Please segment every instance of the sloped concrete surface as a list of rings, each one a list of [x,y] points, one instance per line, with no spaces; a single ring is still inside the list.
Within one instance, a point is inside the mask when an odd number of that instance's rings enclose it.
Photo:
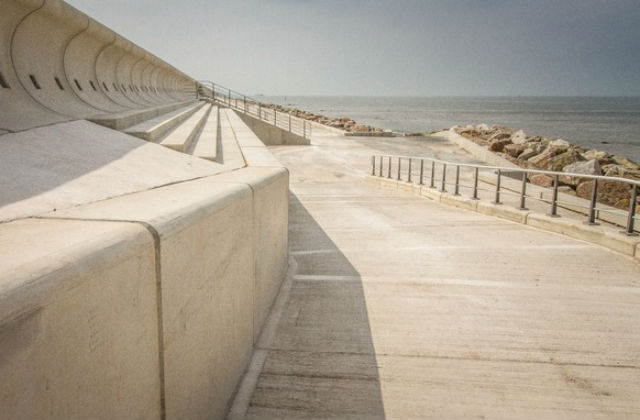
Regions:
[[[216,174],[223,170],[221,165],[177,152],[85,121],[76,121],[29,130],[25,132],[6,134],[0,138],[0,221],[11,220],[131,193],[181,181]]]
[[[632,260],[598,246],[474,212],[443,205],[404,191],[384,189],[363,182],[373,152],[424,154],[454,160],[463,152],[435,140],[430,143],[412,140],[348,139],[317,131],[310,147],[275,147],[270,150],[291,172],[290,221],[290,272],[259,343],[253,365],[233,408],[231,418],[261,419],[362,418],[637,418],[640,414],[640,334],[637,325],[640,315],[640,266]]]

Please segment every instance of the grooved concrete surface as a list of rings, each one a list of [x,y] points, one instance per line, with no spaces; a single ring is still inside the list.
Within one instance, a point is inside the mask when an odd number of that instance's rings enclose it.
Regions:
[[[465,157],[455,147],[435,141],[429,149],[413,139],[349,139],[316,132],[311,147],[275,147],[270,150],[290,169],[290,272],[259,343],[251,372],[259,371],[251,397],[244,403],[237,400],[230,417],[265,418],[635,418],[640,417],[640,266],[630,259],[600,247],[492,217],[441,205],[409,194],[368,185],[360,178],[368,171],[372,152],[403,153],[411,151],[455,160]]]

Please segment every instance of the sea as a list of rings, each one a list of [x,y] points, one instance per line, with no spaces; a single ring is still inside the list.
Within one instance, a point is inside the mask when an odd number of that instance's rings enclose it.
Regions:
[[[261,102],[278,104],[332,117],[348,117],[359,123],[403,133],[436,131],[456,125],[478,124],[501,125],[524,130],[527,135],[560,138],[589,149],[594,148],[627,157],[640,163],[640,97],[373,97],[307,96],[259,96]]]

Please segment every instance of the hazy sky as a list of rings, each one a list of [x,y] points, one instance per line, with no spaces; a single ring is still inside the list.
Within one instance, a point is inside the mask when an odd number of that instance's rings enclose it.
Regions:
[[[68,0],[73,5],[196,79],[208,79],[248,94],[401,96],[480,95],[640,95],[640,0],[530,0],[433,0],[339,0]]]

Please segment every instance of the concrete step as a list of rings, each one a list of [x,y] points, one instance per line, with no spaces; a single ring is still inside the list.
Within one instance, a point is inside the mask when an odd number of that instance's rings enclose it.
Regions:
[[[214,106],[209,114],[201,133],[193,143],[193,146],[189,152],[191,154],[198,157],[210,160],[215,161],[217,156],[219,123],[219,110],[217,106]]]
[[[228,108],[221,108],[219,117],[220,131],[220,139],[221,149],[218,154],[217,161],[230,169],[240,168],[245,166],[245,161],[241,150],[237,141],[235,133],[232,124],[228,116],[234,112]]]
[[[277,160],[264,144],[251,129],[238,115],[235,111],[228,109],[227,114],[228,120],[234,134],[238,146],[241,152],[244,162],[246,166],[265,166],[282,167],[281,163]]]
[[[124,130],[126,133],[148,141],[155,141],[168,132],[180,124],[196,112],[205,105],[205,102],[199,102],[178,109],[151,119]]]
[[[190,104],[196,103],[196,101],[182,101],[173,103],[140,110],[132,110],[119,113],[106,114],[93,117],[88,119],[90,121],[106,127],[117,130],[123,130],[134,125],[158,116],[164,114],[171,112],[177,109],[182,108]]]
[[[159,141],[159,144],[180,152],[186,152],[192,142],[198,135],[202,127],[207,120],[208,114],[211,108],[211,104],[207,104],[197,111],[176,128]]]

